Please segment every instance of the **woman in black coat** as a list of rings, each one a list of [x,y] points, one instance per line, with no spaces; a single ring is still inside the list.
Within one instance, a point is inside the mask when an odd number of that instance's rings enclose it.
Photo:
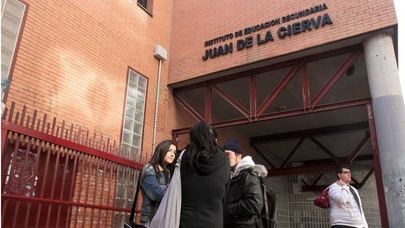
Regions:
[[[215,130],[211,127],[203,122],[199,122],[191,129],[190,136],[190,142],[182,158],[181,167],[182,195],[182,203],[180,223],[180,228],[223,228],[223,202],[225,194],[226,186],[230,180],[230,171],[229,160],[225,153],[217,146]]]

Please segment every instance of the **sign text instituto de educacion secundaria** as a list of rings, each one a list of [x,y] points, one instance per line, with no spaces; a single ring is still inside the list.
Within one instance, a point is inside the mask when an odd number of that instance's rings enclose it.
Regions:
[[[321,12],[327,9],[327,5],[323,3],[282,17],[273,19],[253,26],[247,27],[241,30],[218,37],[204,42],[204,46],[207,48],[203,57],[202,58],[204,61],[232,53],[234,48],[238,51],[252,47],[255,45],[262,45],[275,40],[271,30],[263,31],[269,28],[289,22],[304,17]],[[323,15],[314,16],[314,17],[286,25],[280,26],[277,30],[277,36],[280,40],[290,36],[292,36],[333,24],[332,20],[328,13],[324,13]],[[264,31],[256,35],[256,39],[254,39],[253,33],[259,32]],[[238,38],[234,44],[231,39]],[[221,44],[219,46],[211,47],[217,44]]]

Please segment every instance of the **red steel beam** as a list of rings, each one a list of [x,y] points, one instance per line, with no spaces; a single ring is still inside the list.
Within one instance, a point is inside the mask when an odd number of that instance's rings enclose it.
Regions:
[[[332,165],[336,164],[334,160],[332,159],[315,159],[317,160],[312,160],[300,161],[305,165],[314,165],[320,163],[327,163]],[[358,161],[368,161],[373,160],[373,155],[371,154],[367,154],[365,155],[361,155],[357,156],[355,160]],[[343,162],[348,158],[346,157],[338,157],[337,159],[342,162]]]
[[[205,95],[205,112],[204,114],[206,122],[210,124],[212,121],[212,91],[211,87],[207,84],[206,86]]]
[[[325,146],[320,142],[318,140],[311,136],[307,137],[312,140],[319,148],[327,154],[334,160],[337,165],[339,162],[338,158]]]
[[[251,117],[249,112],[246,108],[237,101],[234,99],[227,93],[221,89],[214,85],[211,85],[212,90],[214,91],[223,98],[229,103],[242,114],[247,118]]]
[[[250,145],[256,152],[257,153],[268,163],[269,163],[269,165],[273,168],[277,167],[262,153],[257,147],[257,146],[251,143]]]
[[[306,64],[303,64],[301,67],[301,80],[302,92],[303,98],[304,110],[309,110],[310,108],[310,93],[309,82],[309,78],[306,66]]]
[[[256,117],[257,107],[257,94],[256,79],[256,75],[251,75],[249,80],[249,84],[250,102],[250,118]]]
[[[192,117],[198,121],[204,120],[204,118],[196,111],[189,105],[188,104],[184,99],[180,98],[177,94],[173,94],[174,97],[177,102],[189,113]]]
[[[281,168],[275,169],[268,169],[268,176],[275,176],[292,175],[296,175],[304,173],[318,173],[322,172],[335,171],[336,169],[336,163],[335,165],[328,163],[323,164],[311,165],[306,165],[298,167]]]
[[[367,174],[362,180],[359,184],[360,184],[361,187],[365,184],[368,179],[374,171],[374,168],[371,168],[369,172]]]
[[[333,110],[346,108],[366,105],[370,102],[370,98],[362,98],[353,100],[336,103],[320,105],[314,108],[309,111],[306,111],[302,109],[296,109],[282,112],[266,114],[261,116],[257,119],[236,119],[214,123],[210,124],[216,128],[222,128],[250,123],[254,123],[264,121],[298,116],[307,114],[311,113],[315,113],[329,111]],[[189,132],[190,128],[181,128],[172,130],[172,134],[178,135],[185,134]]]
[[[325,84],[320,90],[314,97],[311,102],[311,107],[316,107],[319,102],[331,89],[346,71],[355,61],[361,54],[361,51],[354,51],[344,62],[338,69],[334,74]]]
[[[363,147],[365,146],[368,141],[370,137],[370,135],[368,131],[367,131],[364,137],[361,141],[356,147],[348,158],[347,157],[346,163],[347,163],[351,164],[356,158],[360,152]]]
[[[356,123],[355,123],[340,125],[325,127],[308,129],[290,132],[281,133],[252,137],[251,140],[255,143],[265,142],[272,141],[277,141],[281,139],[296,138],[306,137],[306,136],[310,135],[314,136],[315,135],[321,135],[332,134],[341,132],[357,130],[364,129],[368,129],[368,122],[358,122]]]
[[[295,59],[282,62],[258,68],[251,70],[251,69],[233,74],[222,77],[209,80],[213,85],[222,82],[234,80],[239,78],[246,77],[253,74],[258,74],[276,70],[287,67],[292,66],[298,62],[303,63],[314,61],[321,59],[335,56],[351,52],[356,51],[362,50],[362,45],[353,45],[355,46],[344,47],[339,49],[327,51],[320,53]],[[178,93],[191,90],[196,88],[200,88],[206,86],[206,81],[192,84],[191,83],[194,79],[190,79],[182,82],[190,83],[190,85],[183,86],[174,88],[174,93]],[[178,83],[168,85],[176,87],[176,84],[180,84]]]
[[[314,181],[314,182],[310,185],[315,186],[317,183],[321,178],[324,174],[322,172]]]
[[[284,166],[292,156],[297,150],[302,143],[304,141],[305,137],[302,137],[297,143],[290,153],[284,161],[280,166],[279,168],[283,168]]]
[[[242,119],[235,120],[225,121],[221,123],[214,123],[214,126],[218,128],[233,126],[247,123],[252,122],[257,122],[270,120],[279,119],[298,116],[303,115],[310,113],[315,113],[334,110],[344,108],[359,106],[364,105],[368,103],[370,99],[368,98],[364,98],[362,99],[358,99],[350,101],[341,102],[337,103],[321,105],[313,109],[309,112],[302,109],[296,109],[283,112],[271,113],[260,116],[253,121]]]
[[[328,186],[326,185],[316,185],[316,184],[322,176],[324,174],[321,174],[313,184],[309,185],[302,186],[302,190],[303,192],[314,191],[320,191],[326,188]],[[365,183],[371,175],[373,173],[374,169],[372,167],[370,170],[360,183],[356,181],[353,181],[356,183],[350,184],[355,187],[357,188],[355,189],[360,189]],[[301,180],[305,183],[306,183],[303,179]],[[353,177],[352,178],[353,180]]]
[[[92,208],[106,210],[125,212],[131,212],[130,208],[120,208],[108,206],[99,205],[95,205],[86,203],[82,203],[70,201],[58,200],[45,198],[35,197],[28,197],[19,195],[7,194],[2,194],[1,196],[3,201],[4,199],[13,200],[27,202],[31,202],[45,204],[55,205],[72,206],[83,207],[88,208]]]
[[[6,121],[2,121],[2,128],[5,128],[7,130],[38,139],[48,142],[77,151],[83,152],[83,153],[109,160],[121,165],[127,166],[138,170],[142,169],[143,165],[139,163],[131,161],[127,159],[123,158],[98,150],[76,143],[47,134],[25,127],[18,125],[19,124],[10,123]]]
[[[257,114],[259,116],[263,114],[271,105],[274,101],[280,94],[283,90],[294,77],[299,70],[300,66],[298,65],[294,65],[286,75],[278,84],[273,91],[268,97],[266,97],[262,104],[258,107]]]
[[[373,158],[374,163],[375,175],[379,205],[380,213],[381,224],[383,228],[390,228],[389,223],[385,197],[381,165],[380,156],[377,139],[376,129],[375,126],[374,117],[371,104],[369,104],[366,106],[368,117],[369,126],[370,132],[371,144],[374,160]]]

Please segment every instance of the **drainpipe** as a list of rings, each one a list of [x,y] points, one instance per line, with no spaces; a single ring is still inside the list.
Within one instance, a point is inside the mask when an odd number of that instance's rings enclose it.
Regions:
[[[162,47],[163,46],[157,45],[156,45],[154,49],[154,57],[159,60],[158,68],[157,83],[156,90],[155,105],[155,109],[153,125],[153,130],[152,147],[152,151],[153,151],[156,145],[157,124],[158,119],[157,121],[159,103],[160,85],[161,72],[162,62],[167,59],[167,50]]]

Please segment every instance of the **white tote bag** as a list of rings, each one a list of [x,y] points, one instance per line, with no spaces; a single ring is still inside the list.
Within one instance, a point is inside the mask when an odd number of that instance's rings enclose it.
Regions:
[[[150,220],[149,228],[179,228],[180,222],[181,207],[182,199],[181,180],[180,167],[181,163],[181,159],[185,150],[183,150],[180,155],[175,165],[175,169],[170,183],[161,201],[158,209],[155,215],[151,221]]]

